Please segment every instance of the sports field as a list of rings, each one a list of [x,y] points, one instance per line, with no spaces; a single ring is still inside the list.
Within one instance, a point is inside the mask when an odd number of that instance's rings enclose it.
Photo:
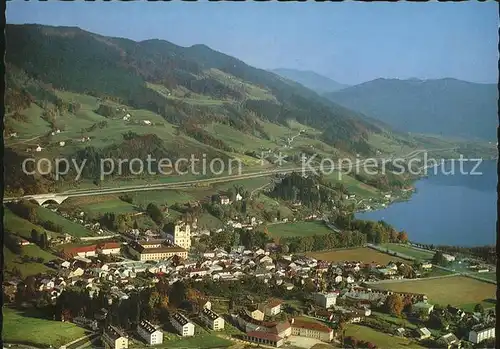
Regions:
[[[445,305],[450,304],[456,306],[461,306],[485,301],[491,299],[496,299],[496,285],[484,282],[464,276],[454,276],[425,280],[413,280],[389,283],[379,284],[373,287],[395,291],[405,292],[422,293],[427,295],[430,303]]]
[[[341,249],[328,251],[318,252],[310,252],[305,255],[312,257],[316,259],[334,262],[347,261],[358,261],[366,263],[370,263],[372,262],[381,264],[385,265],[391,261],[395,262],[397,261],[401,261],[401,259],[375,250],[370,248],[364,247],[359,248],[347,249]]]

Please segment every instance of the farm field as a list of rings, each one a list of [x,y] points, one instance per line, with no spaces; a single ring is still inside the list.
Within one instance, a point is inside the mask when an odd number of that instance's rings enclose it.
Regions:
[[[30,257],[35,258],[41,257],[46,262],[57,258],[57,257],[43,250],[39,247],[35,245],[29,245],[27,246],[22,246],[20,255],[15,254],[6,247],[5,246],[3,250],[4,254],[4,271],[8,272],[12,272],[13,268],[17,268],[20,272],[23,278],[40,273],[45,273],[51,269],[46,266],[42,263],[32,262],[24,263],[22,260],[22,256],[26,255]]]
[[[51,221],[56,224],[61,226],[64,232],[77,237],[91,236],[95,235],[93,233],[84,227],[82,225],[69,220],[56,213],[44,207],[40,206],[36,207],[37,211],[38,219],[46,221]]]
[[[400,258],[389,255],[375,250],[370,248],[365,247],[361,247],[361,248],[343,249],[334,250],[318,252],[310,252],[305,255],[315,258],[319,260],[323,260],[335,262],[342,261],[360,261],[366,263],[374,262],[385,265],[391,261],[402,261]]]
[[[411,246],[407,246],[395,243],[386,243],[380,245],[381,247],[389,249],[391,251],[397,252],[405,255],[411,257],[422,260],[431,260],[434,254],[430,251],[425,251],[413,248]]]
[[[339,174],[338,170],[332,173],[324,176],[326,180],[333,184],[341,183],[350,193],[362,197],[371,198],[375,196],[380,196],[380,192],[375,188],[371,186],[361,182],[348,175],[344,173]]]
[[[351,336],[359,340],[371,342],[378,347],[383,348],[425,348],[406,338],[396,336],[392,336],[388,334],[376,331],[374,329],[364,326],[353,324],[351,324],[346,327],[346,336]]]
[[[51,345],[56,348],[67,343],[84,336],[86,331],[82,328],[70,323],[50,320],[34,317],[37,314],[30,315],[23,315],[21,312],[5,307],[3,309],[3,331],[2,333],[3,341],[7,343],[21,343],[29,345],[44,347]]]
[[[4,205],[4,229],[9,230],[14,232],[18,235],[26,239],[31,239],[31,230],[34,229],[38,230],[40,233],[47,232],[48,235],[58,235],[50,232],[16,215],[6,207]]]
[[[373,286],[382,289],[404,292],[424,293],[428,296],[430,303],[445,305],[450,304],[456,306],[461,306],[473,303],[477,303],[496,298],[496,285],[463,276],[453,276],[449,277],[426,280],[415,280],[381,284]],[[450,290],[457,290],[457,292],[450,292]]]
[[[287,223],[268,225],[268,230],[270,235],[274,237],[306,236],[319,235],[327,234],[334,232],[321,222],[315,221],[307,222]]]

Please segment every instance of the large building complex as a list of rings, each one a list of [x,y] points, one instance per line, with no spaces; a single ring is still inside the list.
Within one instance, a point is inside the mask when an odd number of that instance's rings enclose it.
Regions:
[[[155,261],[167,259],[172,257],[176,255],[181,258],[187,258],[188,253],[185,249],[171,244],[167,241],[163,240],[152,240],[148,241],[139,241],[131,243],[130,246],[129,251],[135,259],[142,261],[149,261],[147,260]]]
[[[292,335],[298,336],[302,336],[317,339],[322,341],[329,342],[333,340],[333,330],[329,327],[325,325],[318,323],[291,319]]]

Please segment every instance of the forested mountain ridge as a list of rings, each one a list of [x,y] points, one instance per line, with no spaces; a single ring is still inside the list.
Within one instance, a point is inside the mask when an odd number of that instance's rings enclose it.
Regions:
[[[406,132],[436,134],[452,137],[459,137],[492,141],[496,139],[498,90],[497,84],[483,84],[468,82],[450,78],[445,79],[427,80],[411,79],[407,80],[389,79],[378,79],[331,93],[325,94],[329,99],[346,107],[351,108],[393,126],[396,130]]]
[[[163,116],[166,120],[175,124],[190,122],[198,123],[217,118],[245,132],[253,127],[255,117],[277,123],[292,119],[323,131],[323,140],[331,145],[348,152],[370,154],[371,150],[366,140],[369,133],[380,131],[379,127],[372,125],[361,115],[331,102],[299,84],[293,84],[272,73],[252,67],[237,59],[213,50],[203,45],[181,47],[163,40],[149,40],[138,42],[126,39],[105,37],[72,27],[53,27],[38,25],[7,25],[6,30],[7,45],[6,62],[17,67],[29,76],[54,88],[89,94],[101,97],[111,97],[122,103],[137,108],[148,109]],[[185,100],[192,95],[219,101],[213,105],[199,104],[194,106]],[[180,99],[176,94],[182,90],[184,96]]]

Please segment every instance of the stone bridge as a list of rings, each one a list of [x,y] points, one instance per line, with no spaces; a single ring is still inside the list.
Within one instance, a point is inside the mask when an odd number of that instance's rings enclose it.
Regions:
[[[21,198],[6,198],[5,197],[4,202],[8,202],[19,201],[22,199],[27,200],[32,200],[36,201],[39,205],[42,205],[49,202],[56,202],[54,203],[60,204],[66,200],[69,196],[68,195],[52,194],[39,194],[37,195],[28,195]]]

